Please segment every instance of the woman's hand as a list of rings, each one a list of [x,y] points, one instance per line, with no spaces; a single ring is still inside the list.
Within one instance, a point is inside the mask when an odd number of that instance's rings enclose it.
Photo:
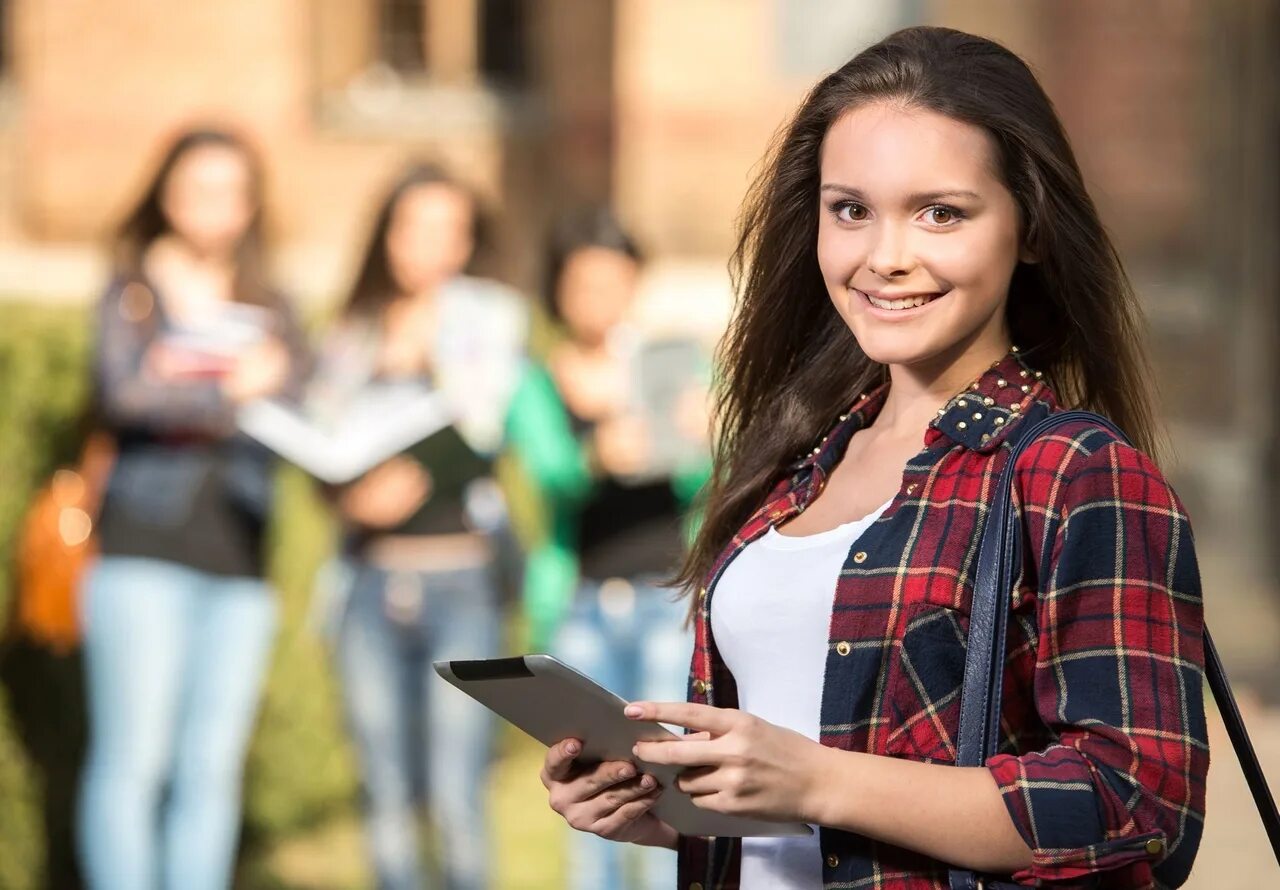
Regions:
[[[690,703],[637,703],[628,706],[624,712],[632,719],[667,723],[698,731],[699,735],[660,741],[639,742],[632,749],[639,760],[649,764],[685,766],[675,786],[691,796],[695,806],[717,812],[772,821],[817,823],[817,796],[824,783],[822,764],[827,749],[801,734],[770,723],[745,712]]]
[[[650,846],[675,847],[678,834],[649,811],[664,790],[652,775],[637,775],[636,767],[628,761],[615,761],[586,765],[575,762],[583,747],[577,739],[566,739],[549,748],[540,775],[543,785],[548,789],[550,806],[573,828],[613,840]]]
[[[343,489],[338,496],[338,506],[345,517],[367,528],[380,529],[393,528],[410,518],[429,498],[432,488],[432,477],[418,462],[408,457],[398,456],[386,461]]]
[[[290,369],[290,356],[284,344],[277,337],[269,336],[237,358],[228,374],[222,380],[223,390],[228,398],[239,404],[275,395],[287,384]]]
[[[600,469],[614,477],[635,475],[646,470],[650,459],[649,434],[647,424],[638,417],[619,416],[598,422],[593,437],[595,459]]]

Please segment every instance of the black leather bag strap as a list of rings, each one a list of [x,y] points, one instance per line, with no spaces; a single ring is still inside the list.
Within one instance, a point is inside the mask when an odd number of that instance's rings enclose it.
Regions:
[[[1127,443],[1123,433],[1104,417],[1087,411],[1062,411],[1010,432],[1011,453],[995,489],[979,549],[962,692],[956,765],[979,766],[996,753],[1000,736],[1000,713],[1010,600],[1021,573],[1021,523],[1012,503],[1015,465],[1023,452],[1044,435],[1063,424],[1085,421],[1105,428]],[[1204,641],[1207,677],[1277,858],[1280,863],[1280,816],[1243,722],[1213,642],[1206,627]],[[969,870],[950,870],[951,890],[974,890],[1012,885],[980,877]]]

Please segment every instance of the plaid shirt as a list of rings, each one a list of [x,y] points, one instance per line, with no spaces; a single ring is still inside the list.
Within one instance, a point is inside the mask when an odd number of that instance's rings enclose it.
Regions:
[[[1025,534],[1023,576],[1012,596],[999,753],[987,762],[1014,823],[1034,854],[1032,867],[1013,876],[1019,884],[1053,887],[1155,888],[1180,886],[1187,878],[1202,833],[1208,752],[1203,704],[1202,602],[1191,531],[1181,503],[1150,459],[1097,426],[1064,426],[1027,449],[1016,468],[1015,496]],[[1017,423],[1033,422],[1058,407],[1051,389],[1014,351],[943,407],[925,434],[924,449],[906,465],[901,488],[887,510],[852,547],[836,586],[822,696],[820,742],[826,746],[924,762],[954,763],[970,603],[987,502],[1011,451],[1004,440]],[[887,394],[887,385],[863,397],[776,488],[723,552],[700,593],[689,700],[721,707],[737,707],[736,687],[710,635],[715,583],[734,556],[763,533],[797,515],[818,496],[853,434],[873,422]],[[848,832],[823,828],[824,888],[947,888],[946,865],[926,856]],[[682,838],[681,890],[736,890],[739,880],[740,840]]]

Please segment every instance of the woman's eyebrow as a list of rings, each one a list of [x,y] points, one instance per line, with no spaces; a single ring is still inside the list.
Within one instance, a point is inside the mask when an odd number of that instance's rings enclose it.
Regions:
[[[912,206],[944,200],[964,199],[976,201],[981,201],[983,197],[974,191],[962,189],[912,193],[905,197],[904,204]],[[835,193],[859,200],[867,200],[863,192],[855,188],[837,183],[824,183],[821,187],[821,191]]]

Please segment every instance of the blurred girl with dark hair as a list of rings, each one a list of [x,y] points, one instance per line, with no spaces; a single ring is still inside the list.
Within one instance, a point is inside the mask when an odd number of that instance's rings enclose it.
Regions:
[[[648,417],[638,412],[632,393],[638,382],[624,343],[639,284],[642,257],[634,240],[605,209],[593,209],[564,217],[553,230],[547,250],[543,303],[559,334],[544,363],[531,364],[522,381],[507,424],[513,452],[539,500],[546,534],[527,554],[524,602],[534,649],[548,645],[559,658],[626,698],[669,698],[682,695],[693,641],[684,619],[687,609],[662,582],[680,564],[686,544],[686,516],[707,476],[705,391],[691,379],[682,416]],[[589,834],[575,834],[571,840],[570,883],[571,888],[620,888],[627,885],[622,848]],[[644,888],[669,887],[675,879],[675,856],[653,847],[641,859],[639,874]],[[654,440],[689,439],[688,458],[660,473],[650,470]]]
[[[569,738],[549,749],[542,773],[553,805],[574,827],[619,840],[680,849],[682,887],[799,890],[803,888],[946,888],[972,884],[951,866],[1024,886],[1177,887],[1187,880],[1202,834],[1208,754],[1203,701],[1203,610],[1193,539],[1183,507],[1148,453],[1158,440],[1138,305],[1048,98],[1022,59],[992,41],[946,28],[916,27],[890,35],[817,83],[782,134],[746,203],[734,267],[739,300],[723,346],[715,470],[705,521],[683,570],[697,639],[687,703],[633,702],[627,716],[684,726],[692,735],[636,745],[634,763],[577,764],[582,741]],[[1135,448],[1095,421],[1076,419],[1031,443],[1011,469],[1022,544],[1022,576],[1013,590],[1000,592],[1009,613],[998,753],[976,766],[955,765],[978,545],[1011,453],[1010,436],[1065,406],[1089,408],[1126,430]],[[684,838],[650,812],[660,788],[644,764],[682,767],[675,786],[705,810],[816,826],[812,837]]]
[[[493,726],[485,709],[434,676],[433,660],[483,657],[496,653],[501,634],[496,572],[497,538],[506,516],[500,493],[487,472],[462,485],[451,482],[460,468],[427,464],[410,449],[330,494],[346,529],[338,583],[345,589],[336,623],[336,657],[348,720],[356,740],[366,799],[368,841],[381,888],[421,887],[425,878],[418,844],[417,809],[425,791],[429,821],[436,832],[445,886],[467,890],[486,886],[488,847],[484,806]],[[382,202],[352,290],[325,345],[313,387],[326,398],[342,402],[373,382],[416,381],[444,396],[466,447],[482,462],[490,461],[502,442],[502,420],[522,364],[528,311],[521,296],[500,283],[466,274],[477,251],[480,217],[475,195],[436,166],[418,164],[405,169]]]
[[[236,408],[247,401],[292,390],[306,371],[302,338],[287,302],[267,284],[263,268],[261,168],[256,153],[238,136],[219,130],[191,130],[172,143],[139,204],[118,230],[113,280],[99,303],[95,382],[98,416],[119,446],[97,524],[100,557],[87,573],[82,604],[91,734],[80,803],[80,842],[85,876],[91,888],[224,888],[230,885],[239,822],[241,772],[273,640],[276,606],[264,578],[263,533],[271,502],[271,457],[235,431]]]

